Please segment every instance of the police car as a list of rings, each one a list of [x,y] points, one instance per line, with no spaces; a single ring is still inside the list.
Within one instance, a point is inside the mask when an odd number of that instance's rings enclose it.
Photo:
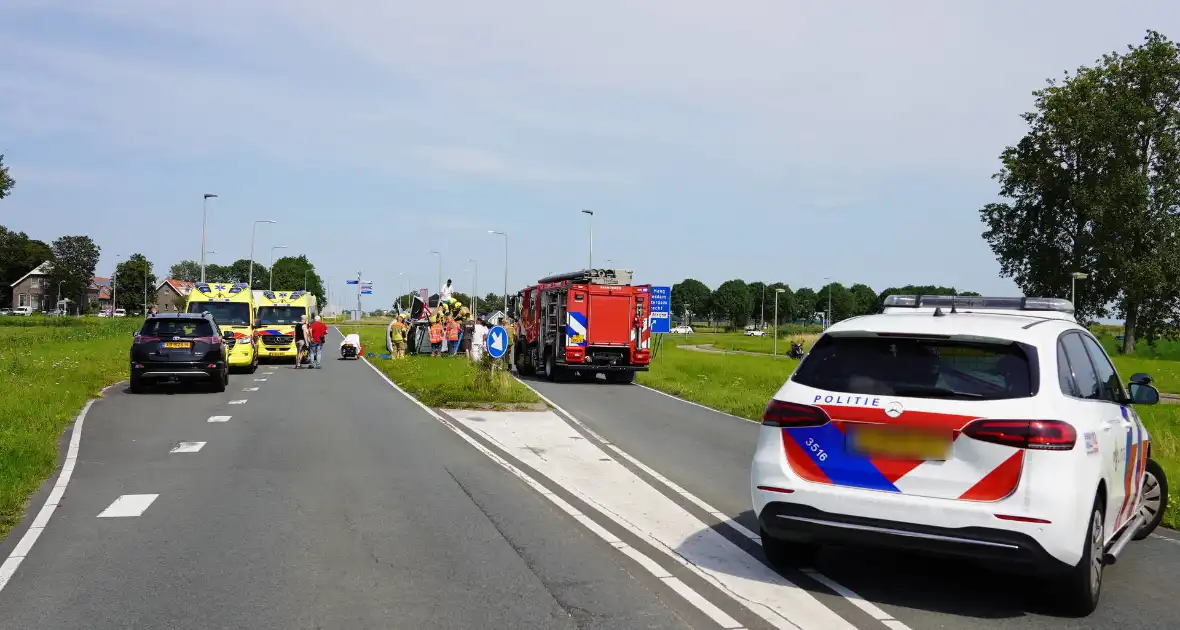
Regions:
[[[764,550],[771,563],[783,567],[805,563],[817,545],[825,543],[883,546],[987,560],[1044,575],[1068,612],[1085,616],[1097,608],[1104,567],[1114,563],[1130,541],[1146,538],[1160,523],[1167,500],[1167,481],[1160,466],[1151,459],[1151,438],[1132,405],[1155,404],[1160,398],[1148,374],[1134,373],[1125,386],[1102,347],[1075,319],[1070,301],[1051,298],[1007,298],[889,295],[882,313],[849,319],[829,327],[766,407],[751,471],[753,508],[759,519]]]

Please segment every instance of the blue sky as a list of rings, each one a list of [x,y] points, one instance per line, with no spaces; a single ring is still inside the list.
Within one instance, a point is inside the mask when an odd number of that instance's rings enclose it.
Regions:
[[[1095,0],[834,2],[661,0],[580,3],[520,2],[304,1],[4,0],[0,36],[0,146],[18,186],[0,205],[0,223],[47,241],[65,233],[89,233],[104,248],[99,273],[108,276],[116,254],[143,251],[161,272],[177,260],[200,258],[201,194],[220,194],[209,206],[211,262],[226,263],[248,256],[252,219],[279,220],[259,228],[256,258],[267,264],[274,244],[308,255],[339,296],[358,269],[376,284],[365,308],[385,307],[410,277],[416,287],[437,285],[436,249],[462,292],[471,289],[471,258],[479,260],[479,292],[502,290],[504,242],[486,230],[510,232],[510,291],[548,273],[582,268],[587,258],[586,208],[594,209],[594,261],[632,268],[640,281],[666,285],[693,276],[712,286],[732,277],[817,287],[827,278],[875,287],[925,282],[1002,295],[1015,292],[982,239],[977,208],[994,199],[998,153],[1024,132],[1019,115],[1046,78],[1142,39],[1145,30],[1180,25],[1180,3],[1157,0],[1112,4]]]

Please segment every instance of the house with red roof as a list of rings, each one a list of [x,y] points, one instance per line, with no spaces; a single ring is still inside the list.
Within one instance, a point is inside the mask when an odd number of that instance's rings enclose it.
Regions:
[[[156,298],[155,305],[160,312],[183,312],[186,307],[187,296],[194,287],[196,283],[172,278],[167,278],[160,283],[156,290]]]

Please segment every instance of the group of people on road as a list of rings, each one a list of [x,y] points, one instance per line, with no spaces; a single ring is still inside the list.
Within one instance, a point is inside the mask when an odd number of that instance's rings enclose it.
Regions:
[[[472,313],[468,308],[453,297],[450,279],[440,290],[438,303],[434,310],[430,312],[427,332],[430,345],[431,357],[456,356],[461,350],[469,360],[478,362],[482,359],[489,330],[487,320]],[[405,357],[410,328],[410,319],[407,313],[396,315],[389,328],[389,336],[392,359]],[[511,363],[511,348],[514,338],[514,330],[510,319],[506,318],[500,323],[508,333],[506,353]]]
[[[301,316],[300,321],[295,327],[296,359],[295,368],[300,369],[303,365],[305,357],[309,362],[307,369],[322,369],[322,351],[328,330],[327,325],[321,321],[320,315],[316,315],[313,322],[309,324],[306,316]]]

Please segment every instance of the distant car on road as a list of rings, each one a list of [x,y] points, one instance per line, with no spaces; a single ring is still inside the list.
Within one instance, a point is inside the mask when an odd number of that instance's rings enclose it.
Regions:
[[[211,314],[170,313],[152,315],[146,318],[140,331],[136,333],[130,353],[130,385],[133,393],[140,393],[153,383],[192,381],[208,383],[214,392],[224,392],[228,382],[228,364],[226,360],[226,345],[218,333],[219,327]]]
[[[745,336],[751,336],[760,337],[765,335],[767,333],[763,330],[754,329],[750,329],[745,331]]]
[[[0,316],[3,316],[12,315],[12,309],[4,308],[6,309],[0,309]]]
[[[21,307],[18,307],[12,310],[11,314],[19,316],[30,316],[36,312],[31,306],[25,306]]]
[[[125,317],[127,314],[125,309],[115,309],[113,315],[113,317]]]
[[[670,334],[693,334],[693,330],[691,326],[685,325],[680,325],[669,330]]]

